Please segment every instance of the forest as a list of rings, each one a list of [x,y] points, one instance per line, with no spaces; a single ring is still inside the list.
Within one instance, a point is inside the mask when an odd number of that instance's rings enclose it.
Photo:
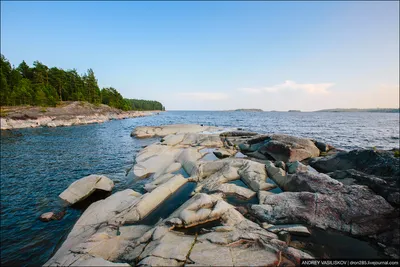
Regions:
[[[86,73],[79,75],[76,69],[69,70],[65,70],[55,67],[50,68],[36,60],[31,68],[24,60],[17,67],[11,66],[10,62],[1,53],[1,68],[0,77],[1,81],[0,102],[0,106],[14,106],[21,105],[44,106],[56,106],[58,102],[67,101],[86,101],[95,104],[104,104],[127,111],[130,110],[165,110],[164,106],[158,101],[131,99],[126,99],[113,87],[99,89],[98,82],[92,69],[88,69]]]

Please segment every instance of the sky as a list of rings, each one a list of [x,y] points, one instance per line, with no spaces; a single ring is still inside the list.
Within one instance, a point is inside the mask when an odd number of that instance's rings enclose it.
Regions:
[[[168,110],[225,110],[243,108],[256,108],[282,111],[293,109],[308,111],[330,108],[399,108],[399,2],[329,2],[323,1],[295,2],[273,1],[243,2],[238,1],[216,2],[207,1],[197,2],[141,2],[135,1],[111,2],[81,2],[75,1],[57,2],[21,2],[1,1],[1,52],[15,67],[24,59],[30,66],[36,59],[50,67],[56,66],[65,69],[76,69],[82,74],[89,68],[93,69],[100,87],[114,87],[126,98],[150,99],[162,102]]]

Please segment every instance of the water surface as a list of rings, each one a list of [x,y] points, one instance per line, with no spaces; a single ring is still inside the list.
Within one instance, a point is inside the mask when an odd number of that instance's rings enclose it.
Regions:
[[[106,122],[101,124],[68,127],[24,129],[12,131],[1,131],[1,265],[43,265],[50,257],[56,247],[68,233],[81,214],[82,210],[68,208],[66,215],[62,220],[45,223],[38,220],[39,214],[59,208],[61,204],[58,195],[74,181],[84,176],[92,174],[103,174],[117,182],[114,191],[130,188],[142,192],[145,180],[135,181],[128,171],[133,166],[135,154],[144,146],[158,139],[136,139],[129,136],[132,129],[139,125],[148,125],[152,126],[176,123],[192,123],[226,127],[240,127],[247,130],[263,133],[282,133],[318,139],[329,143],[339,148],[348,149],[364,147],[373,147],[387,149],[399,146],[399,113],[322,113],[254,112],[239,112],[177,111],[162,113],[156,116]]]

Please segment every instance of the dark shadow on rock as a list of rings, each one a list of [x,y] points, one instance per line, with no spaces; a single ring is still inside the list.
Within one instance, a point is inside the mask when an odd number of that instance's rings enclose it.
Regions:
[[[111,195],[111,192],[97,189],[88,197],[70,206],[71,208],[79,210],[86,210],[91,204],[95,202],[106,198]]]

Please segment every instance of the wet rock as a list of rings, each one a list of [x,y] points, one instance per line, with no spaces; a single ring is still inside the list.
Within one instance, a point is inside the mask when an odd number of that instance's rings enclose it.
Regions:
[[[145,138],[157,136],[162,137],[172,134],[187,133],[192,133],[211,132],[220,131],[223,129],[216,127],[210,126],[206,126],[190,124],[177,124],[173,125],[166,125],[153,127],[147,126],[141,126],[137,127],[132,131],[131,136],[139,138]]]
[[[114,182],[107,177],[102,175],[89,175],[78,180],[74,182],[64,191],[59,195],[60,198],[66,201],[71,205],[83,200],[90,196],[93,192],[97,190],[101,190],[110,192],[114,186]]]
[[[390,151],[377,151],[370,149],[361,149],[348,152],[343,151],[327,157],[311,159],[309,163],[313,167],[319,171],[326,173],[341,170],[345,170],[354,169],[369,174],[381,176],[396,177],[400,177],[400,158],[395,158]]]
[[[39,220],[44,221],[42,222],[47,222],[52,220],[56,220],[56,214],[53,212],[47,212],[45,213],[44,213],[39,216]]]

